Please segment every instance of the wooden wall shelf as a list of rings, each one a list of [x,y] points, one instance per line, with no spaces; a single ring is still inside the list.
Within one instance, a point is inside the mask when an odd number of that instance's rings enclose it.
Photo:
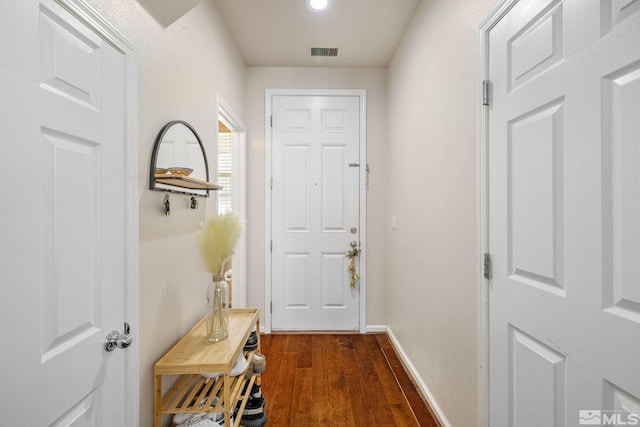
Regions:
[[[155,174],[154,179],[157,184],[161,184],[174,186],[188,189],[205,190],[221,190],[223,186],[194,178],[193,177],[167,174]]]

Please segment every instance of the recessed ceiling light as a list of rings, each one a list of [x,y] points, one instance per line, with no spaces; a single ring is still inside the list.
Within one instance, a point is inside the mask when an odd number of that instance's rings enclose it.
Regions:
[[[307,4],[310,9],[314,11],[323,11],[329,8],[331,0],[307,0]]]

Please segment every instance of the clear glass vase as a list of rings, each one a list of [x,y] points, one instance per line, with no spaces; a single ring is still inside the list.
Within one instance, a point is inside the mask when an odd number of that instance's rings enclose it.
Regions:
[[[229,313],[229,299],[228,286],[222,275],[213,275],[212,282],[208,285],[206,293],[206,300],[207,304],[206,309],[207,337],[210,342],[218,342],[222,341],[228,337]]]

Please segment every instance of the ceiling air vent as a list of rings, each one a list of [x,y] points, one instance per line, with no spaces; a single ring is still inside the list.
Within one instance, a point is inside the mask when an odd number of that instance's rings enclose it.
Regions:
[[[336,58],[338,57],[339,49],[337,48],[315,47],[310,47],[310,53],[311,57],[329,57]]]

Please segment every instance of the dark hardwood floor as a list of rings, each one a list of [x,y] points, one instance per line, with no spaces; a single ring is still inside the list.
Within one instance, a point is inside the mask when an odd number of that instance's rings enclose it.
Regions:
[[[417,426],[434,427],[438,426],[434,419],[404,370],[386,334],[271,334],[261,336],[261,351],[266,356],[267,366],[262,378],[262,390],[266,401],[265,412],[268,418],[268,426],[278,427],[283,426],[299,427],[326,426]]]

